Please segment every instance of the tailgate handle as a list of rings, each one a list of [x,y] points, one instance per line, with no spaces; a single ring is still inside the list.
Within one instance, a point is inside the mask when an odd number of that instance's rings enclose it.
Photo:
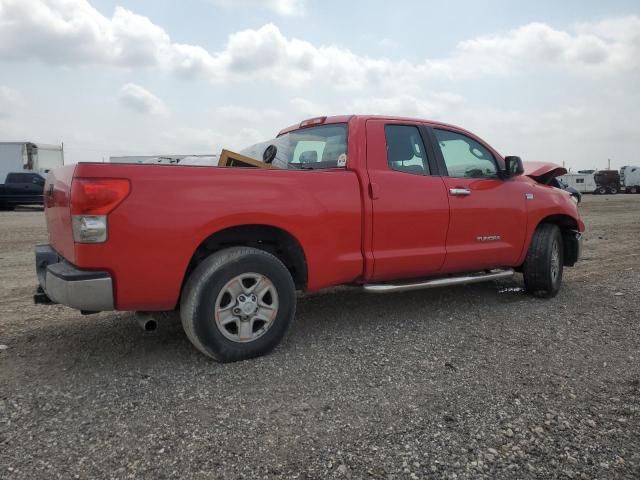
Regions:
[[[471,190],[466,188],[451,188],[450,187],[449,192],[452,196],[466,196],[471,195]]]

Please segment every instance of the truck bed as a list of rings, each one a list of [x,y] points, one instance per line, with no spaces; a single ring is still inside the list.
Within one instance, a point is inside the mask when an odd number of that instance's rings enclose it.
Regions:
[[[362,243],[362,193],[356,172],[343,169],[319,170],[296,170],[227,168],[162,165],[126,165],[83,163],[59,169],[49,175],[45,192],[53,188],[51,195],[46,197],[46,214],[51,246],[69,262],[79,268],[91,270],[107,270],[113,274],[117,310],[133,309],[164,310],[174,308],[179,298],[181,286],[192,257],[200,245],[212,234],[239,225],[270,225],[288,232],[314,255],[304,255],[308,271],[308,290],[356,281],[363,271]],[[109,216],[109,241],[101,244],[81,244],[73,242],[70,224],[69,195],[74,178],[129,178],[131,188],[128,196]]]

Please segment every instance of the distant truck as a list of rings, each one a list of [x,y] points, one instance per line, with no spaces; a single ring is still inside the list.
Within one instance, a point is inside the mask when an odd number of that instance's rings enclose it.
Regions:
[[[624,189],[627,193],[634,193],[632,194],[640,193],[640,166],[623,166],[620,171],[620,178],[621,184]]]
[[[599,194],[616,194],[621,191],[620,173],[616,170],[599,170],[594,173],[594,179],[596,184],[596,188],[595,192]]]
[[[579,171],[576,173],[568,173],[558,178],[563,183],[581,193],[612,194],[616,194],[621,192],[632,193],[640,193],[640,166],[622,166],[619,172],[615,170],[598,170],[600,171],[588,170]]]
[[[45,182],[45,178],[38,173],[31,172],[8,173],[4,184],[0,184],[0,210],[12,210],[19,205],[43,205],[43,193]]]
[[[38,173],[44,176],[51,170],[58,168],[64,165],[64,151],[62,145],[37,144],[32,142],[0,142],[0,180],[4,180],[9,173],[16,173],[27,171]]]
[[[49,171],[64,166],[63,145],[55,145],[37,144],[32,142],[0,142],[0,181],[6,182],[0,185],[0,209],[12,209],[18,205],[43,205],[43,198],[44,178]]]

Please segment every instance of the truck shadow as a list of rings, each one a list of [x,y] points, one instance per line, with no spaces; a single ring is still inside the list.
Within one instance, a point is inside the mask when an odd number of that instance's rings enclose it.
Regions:
[[[525,305],[535,301],[522,293],[520,279],[430,290],[379,295],[367,293],[353,288],[343,287],[299,297],[295,324],[285,340],[268,358],[269,363],[283,361],[282,356],[301,355],[308,361],[310,355],[319,354],[341,345],[346,348],[353,342],[375,343],[406,328],[429,330],[429,334],[443,334],[442,330],[467,322],[470,315],[482,320],[493,316],[490,312],[496,307],[519,303]],[[52,321],[23,333],[25,337],[13,340],[23,344],[21,354],[37,361],[42,367],[89,373],[101,368],[118,371],[151,367],[175,369],[177,365],[204,365],[208,368],[225,368],[200,354],[186,338],[177,315],[168,318],[160,317],[158,330],[152,334],[144,334],[133,313],[104,313],[93,316],[65,315],[72,310],[60,308],[60,315]],[[422,341],[416,338],[416,346]]]

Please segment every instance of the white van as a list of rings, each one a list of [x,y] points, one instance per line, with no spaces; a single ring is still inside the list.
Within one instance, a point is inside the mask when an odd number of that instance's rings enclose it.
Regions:
[[[566,185],[575,189],[581,193],[594,193],[596,189],[596,183],[594,178],[594,174],[578,173],[568,173],[558,178],[560,178]]]

